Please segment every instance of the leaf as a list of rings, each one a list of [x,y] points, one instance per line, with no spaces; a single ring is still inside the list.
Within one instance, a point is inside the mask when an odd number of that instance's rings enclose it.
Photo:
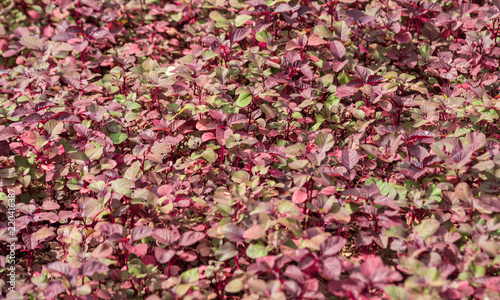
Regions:
[[[288,165],[291,169],[298,170],[304,169],[309,163],[309,161],[307,160],[297,160],[290,162]]]
[[[392,285],[385,287],[385,292],[394,300],[408,300],[410,299],[408,291],[407,291],[402,287]]]
[[[252,16],[248,15],[237,15],[235,19],[235,25],[236,27],[240,27],[244,25],[247,21],[252,20]]]
[[[329,133],[323,133],[323,132],[318,134],[314,141],[317,147],[318,152],[327,152],[334,146],[335,142],[334,137]]]
[[[351,33],[351,31],[349,27],[345,22],[346,21],[339,21],[341,22],[336,22],[334,25],[334,31],[336,36],[342,41],[348,41]]]
[[[180,237],[179,238],[178,232],[174,232],[173,230],[169,230],[164,228],[156,228],[158,229],[154,229],[153,234],[150,236],[152,237],[160,242],[166,245],[170,245],[177,241]]]
[[[218,261],[224,261],[234,257],[238,254],[238,250],[235,247],[231,242],[226,242],[218,248],[215,252],[215,255]]]
[[[23,36],[19,41],[21,45],[25,46],[30,49],[38,50],[43,44],[43,42],[40,38],[32,36]]]
[[[362,79],[364,83],[368,82],[369,77],[372,73],[373,72],[369,69],[360,65],[356,65],[354,68],[356,73],[357,73],[361,80]]]
[[[242,279],[238,278],[239,279],[234,279],[229,282],[225,285],[224,290],[228,293],[238,293],[243,290],[243,283]]]
[[[57,235],[53,232],[53,231],[46,227],[42,227],[34,233],[33,237],[37,240],[40,241],[46,241],[51,239]]]
[[[119,144],[126,140],[127,139],[127,135],[125,133],[119,132],[115,132],[117,133],[110,133],[109,136],[113,142],[115,144]]]
[[[242,92],[238,97],[238,98],[235,103],[238,107],[243,108],[247,106],[251,103],[252,99],[252,94],[248,92]]]
[[[108,266],[100,262],[96,261],[89,261],[83,263],[81,269],[81,275],[90,277],[96,273],[107,273],[109,269]]]
[[[414,141],[422,139],[430,138],[434,138],[435,136],[435,134],[429,131],[422,130],[418,130],[408,135],[408,140],[410,141]]]
[[[343,44],[344,43],[342,43],[338,41],[334,41],[330,43],[330,50],[334,56],[338,59],[339,59],[343,58],[346,52],[346,50]]]
[[[341,273],[342,273],[342,264],[340,260],[336,257],[329,257],[322,259],[320,267],[322,273],[332,279],[337,279],[339,278]]]
[[[331,256],[337,254],[345,245],[347,241],[343,238],[338,236],[333,236],[324,241],[321,245],[321,250],[322,256]]]
[[[164,264],[169,262],[175,255],[176,251],[172,250],[167,250],[162,247],[155,247],[154,252],[155,257],[157,261],[161,264]]]
[[[289,146],[285,148],[284,153],[289,156],[294,157],[307,154],[306,153],[306,148],[304,144],[300,143],[296,143],[296,144]]]
[[[180,276],[181,281],[184,283],[193,283],[199,280],[199,272],[198,268],[194,268],[187,271],[183,272]]]
[[[132,241],[135,241],[143,239],[151,236],[153,232],[153,228],[146,226],[135,226],[131,231],[131,237]]]
[[[243,237],[244,229],[239,227],[232,223],[229,223],[223,227],[221,231],[225,238],[226,238],[233,242],[243,242]]]
[[[246,28],[238,28],[231,31],[230,36],[230,41],[231,45],[244,39],[252,32],[252,29],[248,27],[244,27]]]
[[[120,178],[111,182],[111,186],[113,191],[121,195],[130,195],[132,191],[131,192],[131,188],[135,185],[133,181],[124,178]]]
[[[78,90],[80,89],[81,85],[80,80],[79,80],[76,78],[69,76],[65,76],[64,78],[67,84],[72,87]]]
[[[366,189],[359,188],[355,188],[353,189],[349,189],[342,192],[342,196],[352,196],[361,198],[365,199],[369,199],[371,195]]]
[[[348,87],[359,87],[364,85],[365,83],[362,79],[358,78],[357,78],[350,81],[345,85]],[[338,88],[336,96],[341,97],[349,96],[353,94],[355,93],[353,92],[349,94],[343,95],[339,93],[339,89]]]
[[[323,25],[318,25],[314,28],[313,33],[313,34],[319,37],[329,39],[333,37],[333,35],[330,29],[327,27]]]
[[[371,85],[374,85],[386,79],[384,76],[378,75],[371,75],[367,78],[369,79],[365,82]]]
[[[304,203],[307,199],[307,193],[299,189],[293,193],[292,198],[293,203],[297,204]]]
[[[69,264],[61,262],[54,262],[47,265],[47,270],[51,271],[52,272],[56,272],[63,275],[67,277],[70,277],[70,275],[75,273],[75,270],[69,266]]]
[[[424,219],[419,225],[414,228],[414,232],[419,235],[422,239],[426,239],[428,237],[432,236],[438,229],[440,225],[439,221],[435,219]]]
[[[341,159],[342,165],[348,169],[348,170],[352,170],[354,167],[359,161],[359,156],[356,150],[352,149],[349,148],[342,151]]]
[[[96,258],[105,258],[109,256],[113,253],[113,247],[111,246],[107,243],[100,243],[92,252],[91,257]]]
[[[242,236],[244,239],[248,239],[255,240],[266,237],[266,231],[259,225],[255,225],[251,227],[244,231]]]
[[[407,31],[401,30],[399,33],[394,36],[394,41],[395,41],[400,44],[403,44],[411,42],[412,38],[412,37],[411,33]]]
[[[279,13],[288,12],[292,11],[293,9],[289,4],[285,3],[282,3],[278,5],[273,12],[275,14]]]
[[[247,256],[254,259],[266,256],[268,253],[265,246],[263,244],[259,243],[257,244],[253,244],[249,245],[246,251]]]
[[[203,52],[202,55],[203,60],[207,61],[213,58],[218,56],[219,54],[216,53],[210,50],[207,50]]]
[[[318,46],[324,44],[328,44],[328,42],[319,37],[315,35],[310,35],[308,39],[308,46]]]
[[[227,123],[229,126],[248,122],[248,118],[245,115],[241,114],[236,114],[232,113],[234,114],[230,114],[227,119]]]
[[[180,239],[179,242],[179,246],[184,246],[186,247],[192,245],[201,240],[204,238],[205,234],[201,232],[200,232],[189,231],[182,234]]]
[[[278,212],[284,216],[284,217],[299,216],[301,215],[299,208],[298,209],[297,205],[290,201],[285,200],[281,200],[278,208]]]
[[[209,18],[217,22],[217,27],[221,27],[231,25],[231,22],[224,17],[221,13],[216,10],[215,10],[211,12],[210,11]]]
[[[214,163],[217,159],[217,155],[213,149],[207,149],[202,153],[202,157],[208,161],[210,163]]]

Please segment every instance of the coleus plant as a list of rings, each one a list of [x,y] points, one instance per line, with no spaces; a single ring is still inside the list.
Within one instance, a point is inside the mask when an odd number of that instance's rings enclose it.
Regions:
[[[216,0],[111,2],[101,0],[45,2],[47,1],[11,1],[0,7],[0,200],[0,299],[327,299],[500,298],[498,285],[500,212],[499,46],[500,6],[497,0],[466,4],[460,1],[311,1]]]

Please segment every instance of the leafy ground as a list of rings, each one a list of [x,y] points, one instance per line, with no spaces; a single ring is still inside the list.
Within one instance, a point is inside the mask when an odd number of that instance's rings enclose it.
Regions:
[[[444,299],[500,299],[500,216],[499,69],[500,1],[478,1],[474,4],[463,1],[317,1],[209,0],[71,1],[3,0],[0,15],[0,183],[3,188],[0,229],[1,298],[14,299]],[[16,217],[16,292],[8,293],[9,251],[9,216]],[[16,199],[15,213],[8,209],[9,199]]]

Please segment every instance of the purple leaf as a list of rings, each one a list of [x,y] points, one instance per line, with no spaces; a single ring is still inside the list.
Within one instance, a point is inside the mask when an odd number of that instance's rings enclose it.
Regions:
[[[394,37],[394,41],[395,41],[400,44],[403,44],[411,42],[412,38],[412,36],[410,32],[401,30],[398,34],[397,33]]]
[[[109,269],[108,266],[100,262],[96,261],[90,261],[88,262],[84,262],[82,265],[80,273],[84,276],[89,276],[89,277],[96,273],[107,273]]]
[[[49,284],[43,289],[43,294],[46,299],[57,299],[57,296],[63,292],[67,290],[66,289],[60,280],[56,279],[52,280],[51,280]]]
[[[357,20],[357,24],[364,25],[375,20],[375,17],[373,16],[366,15],[361,17]]]
[[[329,48],[332,54],[338,59],[339,59],[343,58],[346,52],[346,50],[342,42],[338,41],[333,41],[332,43],[331,41]]]
[[[151,236],[160,242],[166,245],[170,245],[172,244],[180,238],[180,235],[177,230],[170,230],[163,228],[158,228],[154,230],[152,235]]]
[[[188,232],[183,233],[179,241],[179,246],[184,246],[186,247],[196,243],[204,238],[205,234],[201,232],[188,231]]]
[[[69,264],[61,262],[54,262],[47,265],[47,269],[52,272],[56,272],[67,277],[69,277],[78,272],[78,270],[74,269],[69,266]]]
[[[365,82],[371,85],[374,85],[384,80],[385,80],[385,78],[384,76],[376,75],[371,75],[367,78],[369,79]]]
[[[291,11],[293,9],[290,5],[285,3],[280,3],[276,8],[273,13],[276,14],[280,13],[287,12]]]
[[[364,85],[366,83],[361,79],[357,78],[353,80],[352,80],[345,85],[348,87],[359,87]]]
[[[162,247],[155,247],[154,254],[157,261],[161,264],[167,263],[174,257],[176,252],[173,250],[167,250]]]
[[[367,82],[369,77],[372,73],[373,72],[369,69],[360,65],[356,65],[354,69],[355,69],[355,71],[361,79],[363,82]]]
[[[241,114],[236,114],[232,113],[234,114],[230,114],[227,119],[227,123],[229,126],[248,122],[248,118],[245,115]]]
[[[339,279],[340,275],[342,272],[342,264],[341,262],[338,258],[334,257],[326,257],[321,260],[320,271],[330,279]]]
[[[43,120],[42,116],[37,113],[35,113],[30,115],[25,118],[24,117],[23,124],[26,125],[30,125],[30,124],[42,122]]]
[[[331,256],[336,254],[345,246],[346,242],[347,241],[343,238],[338,236],[333,236],[324,241],[321,245],[321,250],[322,256]]]
[[[221,111],[213,110],[209,110],[209,114],[211,118],[217,120],[215,121],[223,122],[226,118],[227,117],[226,113],[225,113]]]
[[[359,156],[356,150],[352,149],[346,149],[342,151],[341,160],[342,164],[349,170],[352,170],[354,167],[359,161]]]
[[[238,28],[233,30],[230,34],[230,41],[231,45],[244,39],[252,32],[252,29],[247,27],[243,28]]]
[[[145,226],[136,226],[138,227],[134,227],[131,231],[131,239],[134,241],[140,240],[144,238],[146,238],[152,235],[153,230],[151,227]]]

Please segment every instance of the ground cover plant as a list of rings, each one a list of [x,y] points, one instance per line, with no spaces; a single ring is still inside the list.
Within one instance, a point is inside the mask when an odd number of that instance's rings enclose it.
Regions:
[[[499,113],[500,1],[329,0],[325,1],[203,0],[113,0],[10,0],[0,3],[0,200],[0,299],[491,299],[500,299],[500,172]]]

